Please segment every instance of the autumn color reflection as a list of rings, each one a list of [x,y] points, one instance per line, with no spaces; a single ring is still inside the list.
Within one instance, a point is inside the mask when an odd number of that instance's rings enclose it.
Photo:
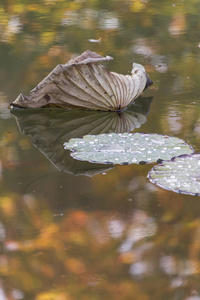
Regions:
[[[152,133],[158,133],[180,137],[193,146],[196,152],[200,152],[200,115],[199,102],[200,62],[199,58],[200,42],[199,1],[144,1],[140,0],[84,1],[40,0],[36,2],[6,1],[0,3],[0,204],[0,298],[4,300],[24,299],[31,300],[99,300],[103,299],[124,300],[172,300],[200,300],[200,265],[199,261],[200,249],[200,198],[176,194],[162,189],[151,184],[146,176],[151,167],[143,165],[117,166],[102,173],[90,172],[88,176],[84,176],[84,168],[73,173],[74,165],[62,158],[61,143],[75,135],[87,134],[87,121],[95,134],[95,128],[91,114],[80,115],[68,124],[66,111],[62,120],[60,113],[54,120],[43,114],[26,113],[27,119],[14,118],[10,113],[8,106],[20,92],[26,94],[58,64],[67,61],[88,49],[103,55],[107,54],[115,58],[108,68],[126,75],[133,61],[143,64],[155,84],[145,92],[145,96],[153,98],[150,111],[146,110],[139,128],[135,127],[131,130]],[[105,119],[101,119],[100,127],[105,129]]]

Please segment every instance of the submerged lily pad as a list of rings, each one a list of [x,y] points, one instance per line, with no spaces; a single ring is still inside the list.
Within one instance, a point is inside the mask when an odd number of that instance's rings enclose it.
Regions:
[[[194,195],[200,196],[200,153],[196,154],[190,155],[185,155],[178,157],[174,158],[170,161],[165,161],[161,164],[154,167],[152,169],[149,173],[148,176],[151,182],[167,190],[179,193]]]
[[[71,156],[76,159],[97,163],[126,164],[138,163],[142,164],[156,162],[160,159],[163,160],[168,160],[175,156],[178,156],[182,154],[189,154],[193,153],[193,149],[181,139],[164,135],[155,134],[133,133],[119,133],[121,134],[111,133],[112,134],[88,135],[84,136],[83,139],[78,138],[72,139],[68,142],[64,144],[65,149],[68,149],[72,151]]]

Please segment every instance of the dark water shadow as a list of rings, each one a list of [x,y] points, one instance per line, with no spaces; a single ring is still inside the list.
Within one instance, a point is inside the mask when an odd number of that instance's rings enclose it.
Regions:
[[[116,133],[131,132],[138,128],[147,121],[147,117],[153,97],[140,97],[135,103],[126,110],[121,112],[104,112],[61,109],[54,108],[30,109],[14,109],[10,111],[15,118],[19,128],[22,134],[30,136],[32,144],[40,150],[60,172],[68,172],[77,175],[83,175],[92,176],[96,174],[104,172],[113,168],[113,165],[92,164],[88,162],[74,160],[70,155],[69,151],[64,150],[63,144],[73,138],[80,138],[88,134],[95,135],[103,133],[109,133],[114,132]]]

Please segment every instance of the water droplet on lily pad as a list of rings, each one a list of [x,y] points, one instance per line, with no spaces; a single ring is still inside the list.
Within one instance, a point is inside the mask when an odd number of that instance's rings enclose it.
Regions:
[[[159,160],[169,160],[173,157],[185,154],[191,154],[194,152],[191,146],[187,144],[181,139],[164,135],[155,134],[133,133],[108,133],[110,134],[88,135],[81,138],[74,138],[64,144],[64,148],[72,151],[71,155],[74,159],[104,164],[108,163],[117,164],[123,164],[126,162],[127,164],[151,163],[156,162]]]
[[[183,155],[179,157],[176,157],[169,161],[164,161],[159,165],[157,165],[151,169],[152,170],[148,173],[148,177],[151,182],[163,188],[174,192],[193,195],[200,196],[200,153],[189,155]]]

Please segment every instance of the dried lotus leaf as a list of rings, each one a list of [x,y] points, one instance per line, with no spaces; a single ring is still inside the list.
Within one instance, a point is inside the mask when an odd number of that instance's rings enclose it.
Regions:
[[[29,97],[20,94],[17,98],[11,105],[15,107],[28,108],[38,108],[52,106],[67,108],[76,108],[93,110],[112,111],[117,111],[125,108],[129,105],[152,83],[145,71],[144,67],[138,64],[133,64],[132,75],[124,75],[111,72],[98,63],[112,60],[112,57],[108,56],[104,57],[94,52],[87,50],[83,54],[76,58],[71,60],[63,65],[59,65],[32,90]]]

